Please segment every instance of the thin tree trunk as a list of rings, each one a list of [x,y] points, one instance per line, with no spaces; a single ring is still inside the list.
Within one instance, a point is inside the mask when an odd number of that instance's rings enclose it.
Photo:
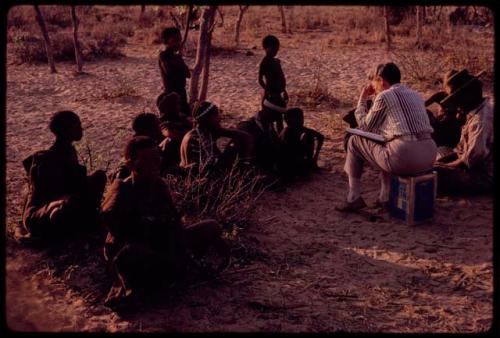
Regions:
[[[199,33],[197,48],[196,58],[191,77],[189,92],[189,103],[191,104],[195,102],[198,98],[198,84],[202,69],[206,60],[205,59],[207,51],[207,47],[209,43],[209,30],[213,27],[210,27],[211,19],[215,14],[216,6],[208,6],[203,10]]]
[[[188,36],[189,28],[191,20],[193,9],[194,6],[191,4],[190,3],[187,13],[185,28],[184,34],[181,45],[181,49],[184,46],[187,40]]]
[[[210,19],[210,26],[211,28],[208,33],[209,34],[208,41],[206,49],[205,57],[202,74],[202,79],[200,92],[198,101],[205,101],[207,97],[209,78],[210,57],[211,51],[211,45],[212,39],[215,20],[216,13],[214,12]]]
[[[82,73],[83,67],[83,60],[79,41],[78,36],[78,19],[76,13],[76,6],[71,6],[71,16],[73,27],[73,38],[75,53],[75,59],[77,67],[77,73]]]
[[[422,29],[423,19],[422,6],[417,6],[416,11],[416,44],[419,49],[422,47],[422,40],[421,42],[422,36]]]
[[[139,19],[140,22],[142,22],[144,16],[145,10],[146,5],[141,5],[141,9]]]
[[[278,6],[279,11],[280,11],[282,26],[282,32],[285,33],[287,32],[286,19],[283,6]]]
[[[47,31],[43,15],[38,5],[34,5],[34,7],[36,14],[36,19],[38,23],[42,33],[44,40],[47,57],[51,72],[52,73],[57,73],[54,60],[53,53],[53,49],[48,32]]]
[[[243,17],[244,14],[249,7],[248,5],[239,5],[239,12],[237,20],[235,26],[235,40],[236,46],[239,46],[240,36],[240,30],[241,24]]]
[[[389,13],[388,6],[384,6],[384,10],[385,26],[386,44],[386,50],[389,51],[390,51],[391,47],[391,41],[389,21]]]

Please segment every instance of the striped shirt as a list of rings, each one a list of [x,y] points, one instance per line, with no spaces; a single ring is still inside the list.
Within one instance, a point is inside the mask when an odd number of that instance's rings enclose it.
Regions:
[[[390,140],[395,137],[407,135],[413,135],[421,133],[432,133],[433,131],[426,110],[424,102],[420,95],[415,91],[398,83],[393,85],[388,89],[383,91],[376,96],[373,105],[367,113],[366,99],[360,97],[355,113],[356,119],[361,129],[371,132],[379,134]]]

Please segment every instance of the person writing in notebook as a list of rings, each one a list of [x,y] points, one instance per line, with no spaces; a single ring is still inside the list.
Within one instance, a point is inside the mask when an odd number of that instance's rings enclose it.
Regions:
[[[364,87],[361,93],[355,113],[356,120],[360,129],[381,135],[388,141],[380,142],[356,135],[350,136],[347,146],[347,154],[344,169],[348,176],[349,188],[348,196],[344,202],[336,206],[336,211],[351,212],[364,208],[366,204],[361,196],[361,178],[364,164],[368,163],[381,171],[381,187],[376,206],[386,208],[388,204],[389,194],[390,175],[417,175],[431,170],[436,156],[436,146],[431,137],[432,130],[423,100],[417,92],[405,86],[400,83],[401,76],[399,68],[393,63],[386,63],[377,65],[372,81]],[[366,104],[367,99],[375,93],[372,107],[368,110]]]

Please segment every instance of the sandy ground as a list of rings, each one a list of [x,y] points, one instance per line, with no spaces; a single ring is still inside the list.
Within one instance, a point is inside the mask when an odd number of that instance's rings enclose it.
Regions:
[[[306,181],[295,183],[284,193],[267,192],[259,204],[253,224],[241,233],[238,244],[247,259],[233,266],[217,280],[193,285],[171,300],[142,307],[131,313],[117,314],[102,306],[103,289],[90,294],[88,288],[105,272],[99,259],[89,261],[86,269],[73,268],[60,273],[54,273],[53,261],[45,253],[20,247],[8,240],[6,268],[7,323],[12,330],[31,331],[332,331],[338,330],[372,332],[475,332],[489,329],[492,322],[492,253],[493,205],[491,197],[459,198],[438,198],[435,221],[418,226],[408,226],[385,217],[383,222],[371,223],[357,215],[345,215],[334,211],[333,206],[344,198],[347,182],[343,172],[342,127],[340,116],[355,102],[367,68],[390,57],[381,49],[362,47],[329,48],[320,52],[307,44],[314,38],[312,34],[292,43],[283,39],[280,54],[290,94],[311,86],[318,68],[331,93],[338,101],[336,106],[326,105],[306,109],[306,124],[328,136],[321,155],[323,170]],[[154,110],[154,102],[161,89],[155,48],[132,44],[127,47],[125,58],[85,64],[86,75],[74,77],[72,64],[58,64],[59,74],[49,74],[47,66],[8,66],[6,146],[7,214],[9,229],[20,217],[25,177],[20,161],[32,152],[50,146],[53,137],[47,129],[48,119],[55,110],[73,109],[81,116],[86,136],[98,155],[96,167],[118,159],[133,116],[143,110]],[[246,56],[245,51],[214,56],[211,65],[209,98],[223,108],[227,126],[258,111],[260,93],[256,78],[261,51],[253,49],[254,55]],[[365,201],[374,202],[378,190],[377,174],[369,168],[363,178]],[[121,92],[132,94],[114,98],[107,98]],[[102,271],[96,276],[88,276],[88,271]],[[94,258],[99,244],[94,243]]]

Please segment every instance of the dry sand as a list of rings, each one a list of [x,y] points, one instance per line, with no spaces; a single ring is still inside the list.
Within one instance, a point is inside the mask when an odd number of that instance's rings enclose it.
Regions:
[[[72,276],[52,276],[45,254],[17,246],[9,240],[7,247],[7,323],[13,330],[42,331],[329,331],[339,330],[373,332],[475,332],[488,329],[492,322],[492,253],[493,205],[491,197],[457,198],[438,198],[434,222],[418,226],[408,226],[387,218],[381,223],[371,223],[356,215],[346,215],[336,212],[333,206],[344,198],[347,183],[343,170],[342,131],[341,114],[355,102],[366,71],[372,65],[388,58],[383,50],[367,47],[347,47],[327,49],[320,53],[309,44],[314,37],[303,34],[302,41],[283,39],[279,55],[286,75],[290,95],[314,82],[314,65],[321,65],[321,76],[333,96],[339,100],[338,107],[326,105],[306,109],[306,124],[328,136],[320,158],[324,169],[306,181],[294,184],[284,193],[267,192],[258,207],[254,223],[240,235],[238,243],[249,259],[228,270],[219,280],[193,286],[175,300],[142,308],[133,313],[119,315],[102,306],[102,297],[87,297],[82,289],[92,276],[73,270],[79,289],[71,284]],[[153,109],[160,87],[156,47],[129,44],[123,59],[84,64],[87,75],[74,77],[72,64],[58,64],[59,74],[49,74],[47,66],[8,66],[7,79],[6,174],[9,229],[20,217],[25,177],[20,161],[32,152],[49,146],[53,139],[46,127],[50,116],[56,110],[73,109],[81,116],[86,138],[101,158],[96,160],[100,166],[108,159],[118,160],[132,117],[144,109]],[[247,56],[244,51],[228,55],[217,55],[212,58],[209,98],[223,108],[227,126],[258,111],[260,91],[255,78],[262,51],[254,50],[254,55]],[[378,186],[376,173],[369,168],[363,178],[365,200],[372,201],[376,198]],[[104,97],[127,91],[134,95],[108,99]]]

